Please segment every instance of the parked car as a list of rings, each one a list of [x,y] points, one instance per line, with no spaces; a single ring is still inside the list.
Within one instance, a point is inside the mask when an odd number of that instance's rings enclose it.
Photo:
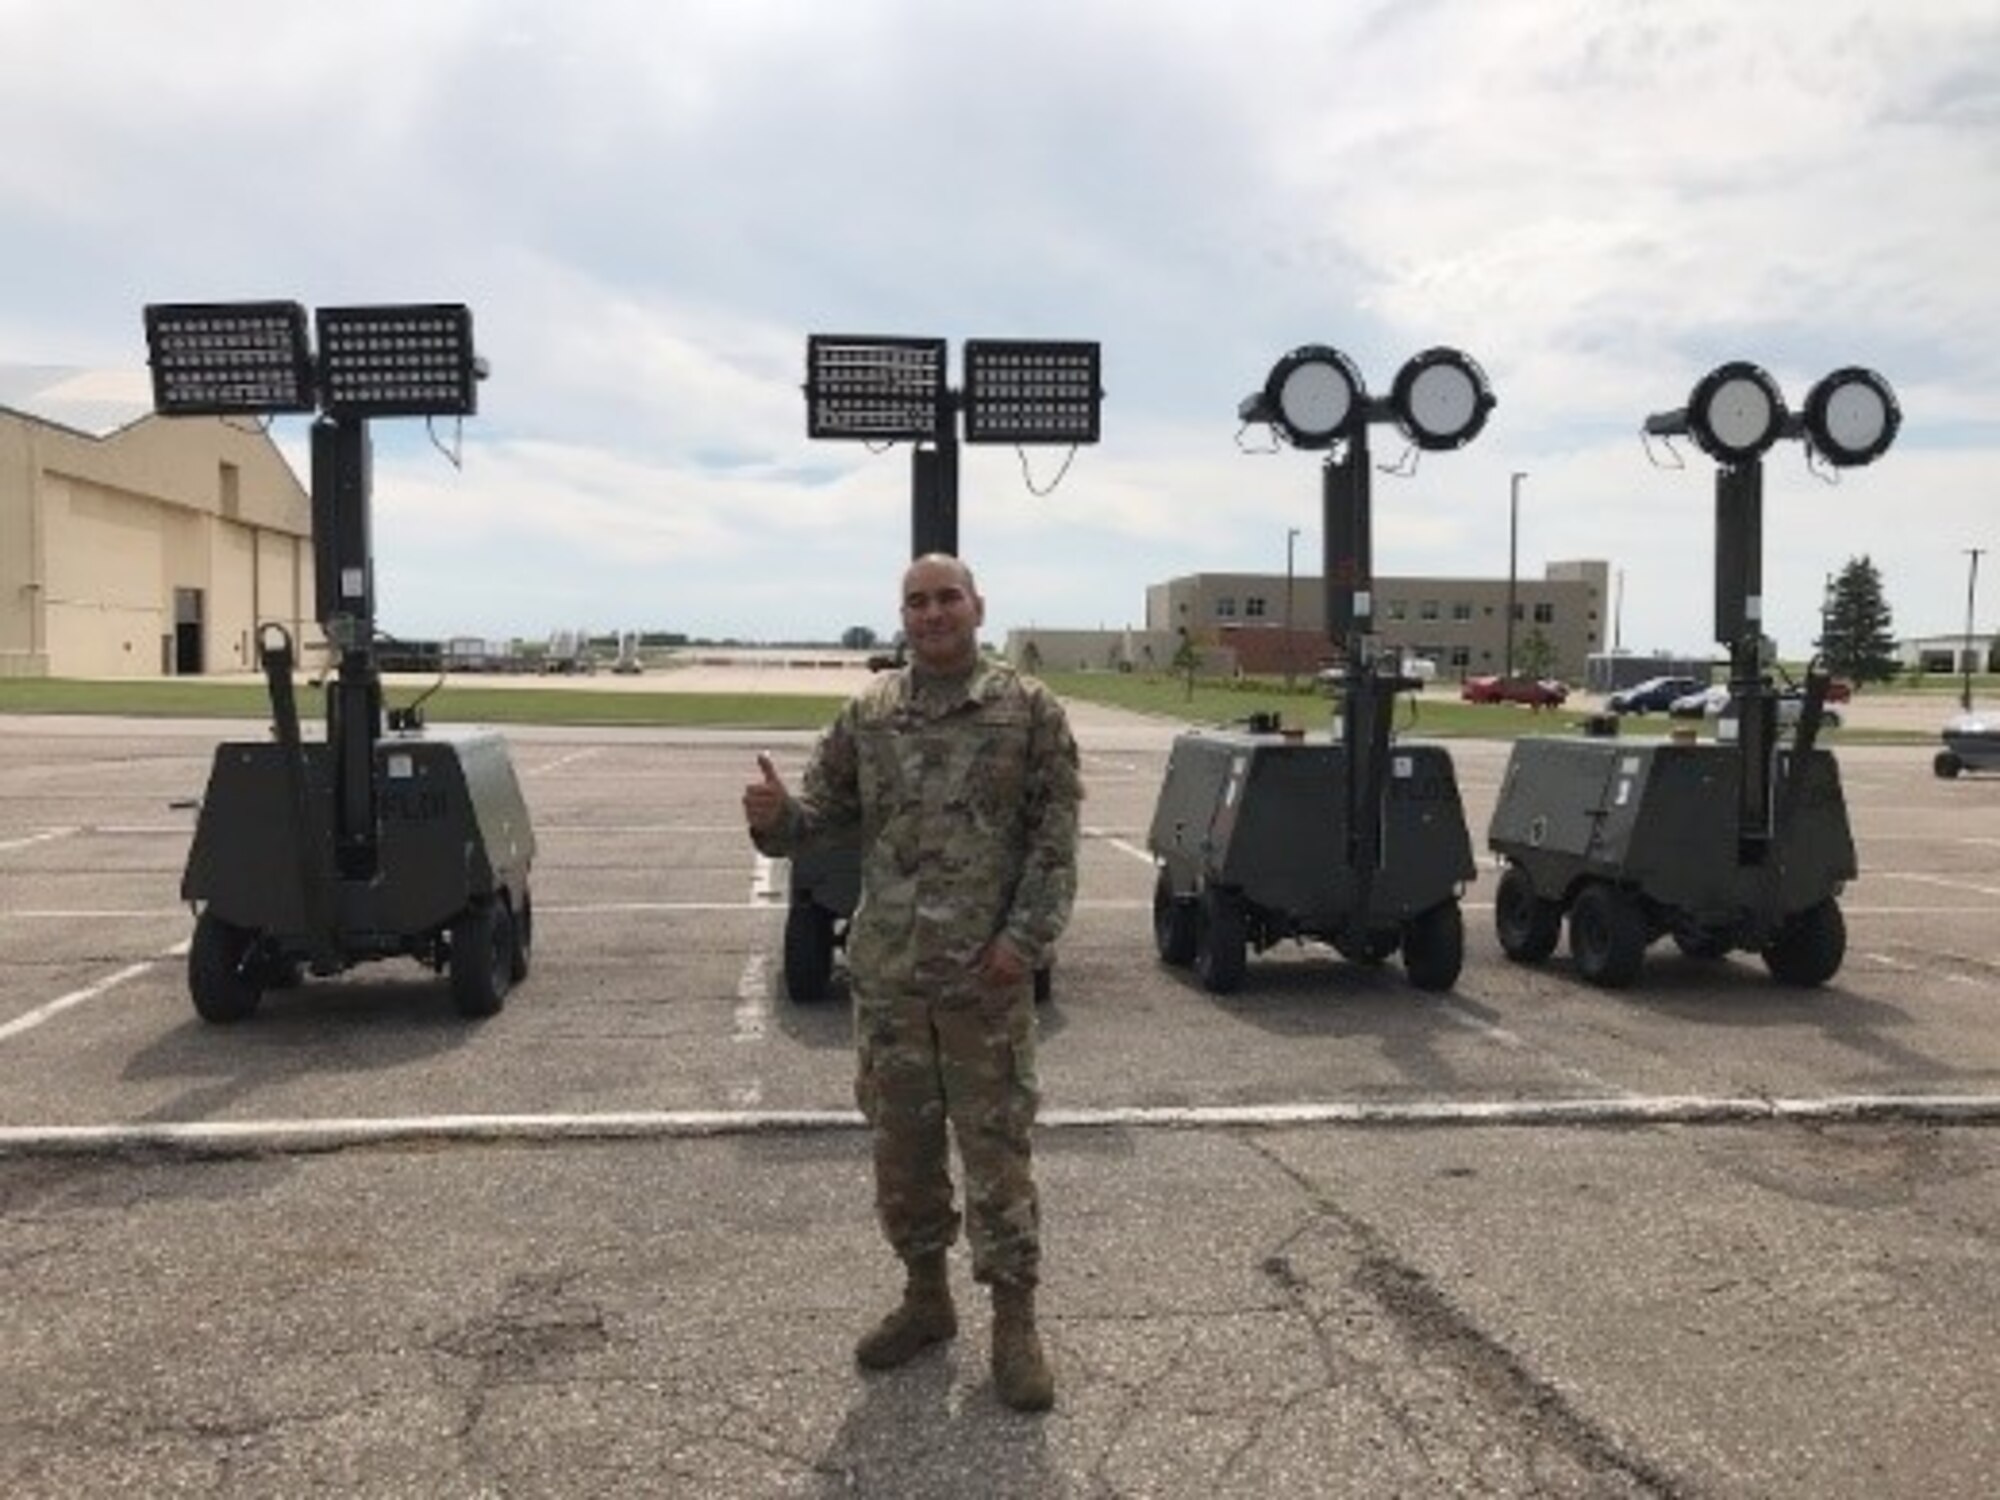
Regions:
[[[1795,727],[1802,711],[1804,696],[1803,689],[1787,688],[1776,691],[1777,723],[1780,728]],[[1708,718],[1721,718],[1730,701],[1730,690],[1725,686],[1718,685],[1709,689],[1701,696],[1703,700],[1702,715]],[[1822,707],[1822,728],[1838,729],[1843,726],[1843,717],[1839,709],[1830,702]],[[1681,704],[1692,700],[1684,699],[1677,702],[1670,711],[1681,717]]]
[[[1559,706],[1565,701],[1568,691],[1566,685],[1553,679],[1488,676],[1468,677],[1461,688],[1461,699],[1471,703],[1516,703],[1538,708]]]
[[[1698,679],[1684,676],[1656,676],[1610,694],[1606,705],[1614,714],[1643,713],[1668,710],[1676,700],[1698,692],[1706,685]]]
[[[1717,716],[1730,697],[1730,690],[1726,685],[1715,684],[1675,699],[1668,705],[1667,712],[1674,718],[1700,718]]]

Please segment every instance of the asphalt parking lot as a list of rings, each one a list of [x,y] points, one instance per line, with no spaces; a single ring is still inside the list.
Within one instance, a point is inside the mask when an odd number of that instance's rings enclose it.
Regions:
[[[1242,992],[1217,998],[1153,958],[1145,835],[1172,728],[1079,705],[1087,790],[1081,897],[1043,1018],[1045,1314],[1060,1397],[1045,1419],[1006,1413],[985,1379],[985,1320],[958,1260],[963,1335],[904,1371],[864,1378],[848,1351],[899,1280],[873,1229],[842,1007],[782,998],[783,869],[759,860],[742,835],[736,798],[762,746],[795,773],[804,737],[630,730],[509,732],[538,835],[535,972],[491,1021],[460,1021],[439,978],[398,963],[272,995],[245,1026],[205,1027],[187,1002],[180,871],[219,725],[0,718],[0,1433],[0,1493],[185,1494],[1257,1497],[1300,1495],[1991,1496],[2000,1484],[2000,779],[1934,780],[1926,747],[1840,750],[1863,876],[1847,893],[1848,962],[1823,991],[1777,989],[1753,959],[1700,963],[1657,944],[1637,988],[1611,996],[1580,985],[1562,955],[1535,969],[1506,963],[1491,932],[1492,865],[1467,892],[1468,964],[1448,995],[1302,947],[1254,958]],[[1508,747],[1452,745],[1478,847]]]

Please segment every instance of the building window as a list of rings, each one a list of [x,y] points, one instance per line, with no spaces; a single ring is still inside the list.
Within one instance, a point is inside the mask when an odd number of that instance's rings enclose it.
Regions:
[[[1385,607],[1385,618],[1391,621],[1402,621],[1406,619],[1407,611],[1406,602],[1400,599],[1388,600]]]
[[[1236,602],[1233,596],[1219,596],[1216,602],[1215,611],[1217,618],[1233,618],[1236,614]]]
[[[1450,648],[1449,665],[1457,670],[1469,667],[1471,659],[1470,647],[1461,645]]]
[[[1451,617],[1454,622],[1470,622],[1473,616],[1472,604],[1468,601],[1453,601],[1451,613]]]
[[[1440,619],[1440,606],[1437,600],[1425,600],[1420,602],[1419,609],[1419,619],[1426,621],[1434,621]]]
[[[1245,616],[1252,618],[1260,618],[1266,615],[1266,600],[1260,596],[1248,596],[1245,601]]]
[[[1535,604],[1533,616],[1535,622],[1541,624],[1549,624],[1555,621],[1555,612],[1553,603],[1543,602]]]

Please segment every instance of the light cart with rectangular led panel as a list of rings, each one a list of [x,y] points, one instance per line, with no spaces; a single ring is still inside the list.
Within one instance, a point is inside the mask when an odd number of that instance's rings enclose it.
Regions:
[[[943,338],[818,334],[808,336],[806,394],[809,438],[911,445],[910,555],[958,554],[959,424],[966,443],[1075,446],[1096,443],[1101,432],[1101,351],[1095,342],[983,338],[964,341],[962,387],[954,391],[947,383],[948,344]],[[859,898],[861,851],[852,835],[830,835],[795,851],[790,863],[783,967],[786,992],[794,1003],[814,1003],[829,994],[836,959]],[[1052,992],[1052,960],[1034,971],[1034,998],[1044,1003]]]
[[[1817,662],[1808,669],[1801,711],[1788,739],[1782,735],[1764,646],[1762,580],[1763,454],[1781,438],[1802,438],[1815,470],[1837,471],[1869,464],[1891,445],[1901,421],[1895,396],[1878,374],[1856,366],[1838,370],[1816,383],[1801,414],[1789,413],[1775,380],[1755,364],[1734,360],[1699,380],[1685,408],[1650,416],[1643,425],[1648,445],[1686,435],[1716,463],[1715,638],[1730,651],[1730,702],[1713,741],[1528,738],[1511,753],[1488,832],[1488,846],[1506,862],[1494,901],[1500,947],[1515,962],[1538,963],[1553,953],[1567,919],[1569,953],[1581,978],[1608,989],[1633,983],[1651,943],[1666,935],[1689,957],[1711,961],[1737,950],[1758,953],[1775,981],[1800,986],[1822,985],[1840,969],[1847,940],[1837,896],[1859,871],[1833,753],[1817,745],[1830,678]]]
[[[1164,963],[1192,967],[1206,990],[1225,994],[1244,983],[1249,955],[1289,939],[1325,941],[1354,963],[1377,964],[1400,951],[1409,981],[1425,990],[1449,989],[1462,969],[1465,939],[1459,897],[1476,872],[1453,764],[1443,747],[1395,741],[1391,725],[1396,694],[1416,685],[1374,632],[1369,424],[1394,421],[1415,450],[1449,450],[1469,442],[1483,427],[1495,401],[1479,365],[1457,350],[1431,349],[1406,362],[1388,397],[1369,397],[1354,362],[1334,348],[1309,344],[1279,359],[1263,388],[1238,406],[1244,424],[1263,423],[1293,448],[1327,451],[1321,474],[1328,634],[1343,659],[1338,734],[1327,740],[1286,733],[1273,717],[1254,716],[1248,729],[1193,730],[1176,737],[1148,833],[1157,868],[1153,910],[1154,945]]]
[[[325,685],[325,739],[306,741],[295,696],[296,646],[282,625],[260,625],[257,642],[274,715],[271,738],[221,744],[216,751],[181,886],[197,914],[187,969],[194,1008],[205,1021],[230,1024],[252,1016],[265,992],[383,958],[408,956],[448,974],[453,1005],[465,1017],[491,1016],[528,971],[534,921],[529,881],[536,842],[506,744],[489,729],[426,730],[416,709],[391,710],[387,730],[376,653],[368,421],[388,417],[472,415],[485,364],[473,353],[471,314],[458,303],[319,308],[316,352],[298,303],[153,304],[144,310],[156,408],[164,416],[262,417],[317,412],[311,431],[311,490],[317,619],[336,658]]]

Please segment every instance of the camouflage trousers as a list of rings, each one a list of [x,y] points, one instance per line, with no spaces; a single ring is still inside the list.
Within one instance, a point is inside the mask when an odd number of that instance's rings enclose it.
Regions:
[[[890,1245],[905,1262],[949,1248],[959,1229],[949,1165],[949,1138],[955,1138],[964,1176],[965,1224],[973,1255],[973,1275],[979,1282],[1034,1287],[1039,1275],[1039,1214],[1032,1169],[1031,1132],[1038,1100],[1035,1060],[1036,1020],[1030,984],[1011,992],[983,994],[975,1004],[907,990],[856,994],[854,1019],[858,1059],[856,1100],[871,1129],[878,1217]]]

